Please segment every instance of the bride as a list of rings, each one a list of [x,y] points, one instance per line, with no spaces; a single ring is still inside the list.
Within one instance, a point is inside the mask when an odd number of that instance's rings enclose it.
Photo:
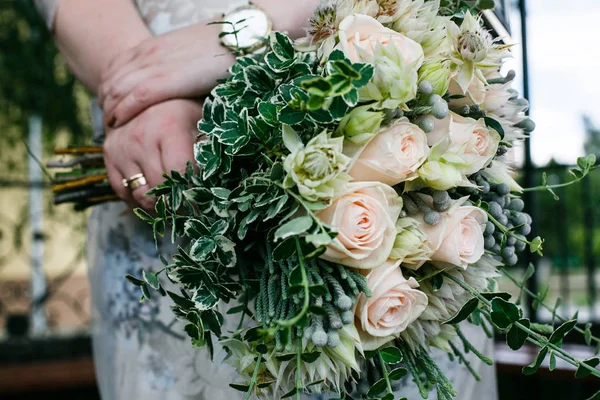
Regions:
[[[128,399],[160,400],[191,399],[229,399],[241,396],[227,385],[235,379],[234,371],[222,363],[223,351],[215,353],[215,364],[210,361],[204,349],[193,349],[181,326],[172,317],[167,298],[155,298],[150,302],[140,303],[138,289],[124,280],[125,274],[140,275],[142,269],[159,269],[158,252],[169,255],[174,250],[168,240],[161,242],[157,252],[150,230],[129,211],[133,207],[154,208],[152,199],[144,196],[145,191],[162,182],[162,171],[180,170],[193,158],[192,145],[196,137],[196,123],[201,117],[202,100],[235,60],[219,42],[220,25],[206,25],[220,19],[219,15],[248,2],[243,0],[36,0],[37,5],[55,36],[56,43],[75,75],[97,95],[103,110],[105,128],[104,157],[111,185],[124,202],[97,206],[88,223],[88,263],[93,305],[93,349],[99,388],[103,399],[115,400]],[[288,32],[293,37],[300,36],[318,0],[253,0],[274,22],[274,29]],[[459,400],[479,399],[496,400],[495,373],[494,368],[485,368],[478,359],[472,359],[473,366],[483,377],[482,383],[476,383],[463,366],[448,368],[446,374],[454,383]],[[400,394],[412,400],[421,398],[412,384],[406,380]],[[480,335],[471,341],[490,352],[491,342]],[[436,361],[443,362],[445,355],[439,354]],[[429,399],[437,399],[434,392]]]

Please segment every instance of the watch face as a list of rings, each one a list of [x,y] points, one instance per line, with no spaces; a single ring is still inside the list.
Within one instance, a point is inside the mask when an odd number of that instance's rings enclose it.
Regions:
[[[224,20],[235,25],[227,24],[222,24],[222,32],[233,32],[234,28],[238,31],[237,37],[233,34],[226,35],[222,37],[223,44],[228,47],[238,47],[244,49],[250,48],[258,44],[269,35],[271,27],[270,22],[267,16],[261,9],[250,7],[234,11],[227,15]]]

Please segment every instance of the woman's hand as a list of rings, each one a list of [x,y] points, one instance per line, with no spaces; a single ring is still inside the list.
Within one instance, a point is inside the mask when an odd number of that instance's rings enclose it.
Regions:
[[[196,124],[201,117],[201,106],[199,102],[188,100],[171,100],[153,106],[145,110],[134,119],[120,127],[109,131],[104,144],[104,157],[110,183],[117,194],[132,207],[141,207],[147,210],[152,210],[155,202],[153,198],[144,195],[147,190],[165,181],[161,174],[175,170],[183,171],[187,162],[193,159],[193,145],[196,140],[197,134]],[[140,173],[144,174],[148,184],[131,191],[123,186],[123,180]]]
[[[136,46],[116,56],[102,73],[102,83],[98,91],[99,100],[104,112],[104,123],[110,127],[118,127],[127,122],[140,112],[150,106],[172,98],[192,98],[204,96],[210,92],[218,79],[226,76],[228,68],[235,62],[235,56],[219,43],[220,25],[208,25],[201,23],[173,31],[166,34],[146,39]],[[259,0],[255,2],[271,16],[276,30],[288,31],[292,37],[300,35],[303,27],[307,26],[309,17],[319,0],[298,0],[291,2],[276,0]]]
[[[133,48],[121,53],[114,58],[102,74],[102,82],[98,91],[99,101],[104,113],[104,122],[109,127],[119,127],[150,106],[174,98],[196,98],[207,94],[216,84],[217,79],[226,76],[228,67],[233,64],[235,57],[219,44],[218,37],[220,29],[218,25],[209,26],[202,24],[197,24],[145,40]]]

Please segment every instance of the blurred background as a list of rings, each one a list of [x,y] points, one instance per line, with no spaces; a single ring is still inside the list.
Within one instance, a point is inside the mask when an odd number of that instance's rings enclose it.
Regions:
[[[72,76],[30,0],[0,0],[0,189],[0,399],[60,398],[65,399],[97,399],[89,335],[91,319],[84,253],[86,213],[76,212],[69,206],[53,206],[49,180],[38,165],[50,159],[54,148],[90,143],[92,134],[90,109],[91,95]],[[516,2],[498,1],[498,17],[509,30],[515,44],[509,68],[517,72],[516,88],[531,100],[531,115],[538,125],[530,141],[514,150],[515,163],[520,168],[519,179],[526,186],[539,185],[544,173],[551,184],[568,179],[567,169],[582,155],[594,152],[600,159],[600,81],[596,75],[600,67],[600,53],[596,39],[600,32],[600,2],[596,0],[578,0],[576,4],[561,1],[521,0]],[[528,206],[536,222],[534,229],[546,239],[544,257],[524,259],[511,273],[520,278],[531,261],[537,268],[528,288],[535,293],[547,293],[547,303],[557,306],[561,315],[572,316],[578,309],[580,320],[598,335],[600,318],[599,268],[600,258],[600,172],[594,172],[580,184],[557,190],[558,200],[547,192],[528,197]],[[585,399],[600,389],[598,382],[592,378],[574,382],[572,369],[560,363],[554,373],[544,369],[531,378],[522,376],[519,369],[532,361],[533,351],[509,352],[499,337],[497,341],[498,376],[501,399]],[[533,320],[552,323],[552,312],[535,308],[530,300],[524,300],[524,307]],[[592,356],[593,350],[582,346],[582,340],[567,335],[567,346],[581,358]],[[519,289],[507,279],[502,279],[502,288],[518,295]]]

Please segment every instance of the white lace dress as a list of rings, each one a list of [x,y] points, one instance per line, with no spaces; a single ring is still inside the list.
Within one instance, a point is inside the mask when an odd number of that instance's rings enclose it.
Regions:
[[[193,349],[180,324],[175,321],[169,308],[170,299],[155,297],[152,302],[139,303],[139,290],[124,279],[125,274],[141,275],[141,269],[161,269],[150,230],[119,203],[112,203],[96,207],[89,222],[88,233],[88,260],[93,309],[93,350],[99,389],[104,400],[185,400],[213,400],[242,398],[241,393],[228,388],[228,384],[235,379],[235,371],[222,363],[223,351],[216,351],[215,363],[210,362],[205,349]],[[134,0],[140,13],[150,30],[157,35],[191,24],[204,22],[245,1],[241,0]],[[477,383],[462,365],[449,364],[446,354],[434,353],[435,357],[455,385],[458,400],[496,399],[495,369],[484,366],[477,358],[472,360],[473,366],[483,377],[482,383]],[[50,26],[54,16],[56,0],[35,0]],[[470,335],[475,345],[486,353],[491,353],[492,343],[481,334]],[[411,400],[418,400],[420,396],[411,382],[406,379],[400,394]],[[173,253],[173,246],[165,241],[158,250],[166,255]],[[437,396],[432,392],[429,399],[437,400]]]

